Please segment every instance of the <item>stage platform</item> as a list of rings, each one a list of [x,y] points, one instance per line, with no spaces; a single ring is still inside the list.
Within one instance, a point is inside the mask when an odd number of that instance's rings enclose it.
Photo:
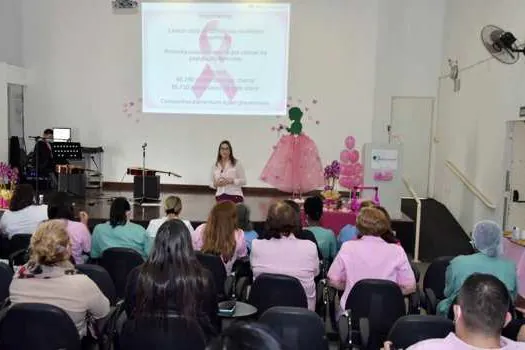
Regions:
[[[161,201],[155,204],[139,205],[132,205],[132,221],[146,227],[150,220],[164,215],[162,204],[165,197],[175,194],[181,198],[183,206],[181,217],[190,221],[194,227],[206,221],[209,212],[216,202],[213,192],[193,191],[186,190],[175,193],[161,192]],[[89,224],[91,232],[95,225],[108,220],[111,202],[114,197],[125,197],[132,203],[132,192],[124,191],[115,191],[87,190],[85,199],[78,198],[74,200],[75,212],[85,210],[89,215],[90,219]],[[269,206],[277,200],[290,198],[289,196],[272,193],[268,194],[259,193],[255,195],[246,194],[245,203],[251,210],[251,219],[257,232],[264,231],[264,223]],[[392,222],[393,228],[409,256],[414,254],[415,226],[413,220],[403,214],[402,218],[393,218]]]

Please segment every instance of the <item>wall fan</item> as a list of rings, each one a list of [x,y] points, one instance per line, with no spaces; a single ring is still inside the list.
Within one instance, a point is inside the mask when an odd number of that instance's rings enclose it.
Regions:
[[[517,44],[517,40],[513,33],[505,31],[497,26],[491,25],[486,25],[481,32],[481,39],[485,47],[494,58],[505,64],[515,64],[519,59],[519,53],[525,54],[525,49]]]

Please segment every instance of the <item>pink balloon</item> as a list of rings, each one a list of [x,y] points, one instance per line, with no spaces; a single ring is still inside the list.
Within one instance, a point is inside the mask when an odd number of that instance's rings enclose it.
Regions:
[[[347,136],[345,140],[345,146],[350,150],[354,148],[355,144],[355,138],[352,136]]]
[[[350,153],[349,157],[349,161],[354,164],[355,163],[357,163],[359,159],[359,151],[358,151],[354,149],[348,152]]]
[[[351,155],[351,151],[347,150],[342,150],[340,154],[340,161],[344,164],[350,163],[351,161],[352,156]]]
[[[345,164],[341,165],[341,175],[346,176],[352,176],[355,172],[355,168],[353,164]]]
[[[353,164],[355,171],[356,174],[359,174],[363,172],[363,165],[360,163],[355,163],[357,164]]]
[[[341,186],[349,189],[352,188],[352,184],[351,177],[347,176],[343,176],[339,178],[339,182]]]
[[[360,178],[361,177],[353,177],[352,176],[351,181],[352,186],[360,186],[362,182]]]

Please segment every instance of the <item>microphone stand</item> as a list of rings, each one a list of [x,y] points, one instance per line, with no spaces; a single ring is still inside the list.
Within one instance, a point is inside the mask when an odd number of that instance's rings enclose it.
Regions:
[[[31,136],[28,138],[35,140],[35,145],[34,149],[35,151],[35,178],[36,176],[35,185],[35,190],[36,194],[35,201],[37,204],[41,204],[39,202],[39,194],[40,196],[39,189],[39,150],[38,143],[40,142],[41,138],[42,137],[36,136]]]
[[[146,192],[145,194],[146,188],[146,154],[147,142],[143,142],[145,143],[142,146],[142,196],[133,200],[138,204],[141,205],[147,202],[148,201],[158,201],[155,199],[146,197]]]

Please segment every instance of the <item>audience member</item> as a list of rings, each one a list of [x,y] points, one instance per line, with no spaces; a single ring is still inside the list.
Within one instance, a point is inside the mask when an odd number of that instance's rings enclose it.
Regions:
[[[258,234],[253,228],[252,222],[250,220],[250,211],[248,207],[242,203],[237,203],[237,213],[238,227],[244,231],[244,235],[248,250],[251,251],[251,245],[253,240],[258,238]]]
[[[80,218],[81,222],[74,221],[74,210],[68,194],[64,192],[58,192],[51,194],[48,200],[48,215],[49,219],[60,219],[64,220],[70,240],[72,250],[71,254],[76,264],[80,264],[84,263],[91,249],[91,235],[87,226],[88,222],[88,214],[85,212],[80,212]]]
[[[17,234],[33,234],[36,230],[38,225],[43,221],[48,219],[46,205],[34,205],[34,194],[32,186],[28,184],[20,184],[15,187],[8,211],[4,212],[0,219],[0,231],[9,238],[11,238]]]
[[[235,323],[227,329],[206,348],[206,350],[282,350],[285,348],[282,347],[278,338],[269,328],[257,323]]]
[[[305,200],[304,209],[308,225],[307,229],[313,233],[316,239],[317,243],[325,261],[332,261],[337,252],[337,242],[334,234],[332,230],[324,228],[320,226],[320,221],[323,214],[323,201],[320,197],[316,196],[314,197],[310,197]]]
[[[505,284],[514,301],[517,294],[517,276],[515,263],[501,257],[502,253],[502,231],[500,227],[497,223],[490,221],[481,221],[475,225],[472,235],[473,243],[478,252],[472,255],[458,256],[451,261],[446,272],[446,280],[444,294],[446,298],[438,304],[438,313],[446,317],[448,315],[450,306],[456,298],[461,287],[466,279],[474,273],[486,273],[494,275],[498,278]]]
[[[147,258],[151,247],[151,239],[144,228],[137,224],[130,222],[131,208],[129,203],[124,197],[119,197],[112,202],[110,210],[110,219],[108,222],[96,225],[93,232],[91,258],[100,258],[106,249],[115,247],[130,248],[141,254],[143,258]]]
[[[347,298],[354,284],[363,279],[380,279],[389,280],[397,283],[405,295],[413,293],[416,289],[415,277],[405,252],[401,246],[388,243],[381,238],[381,234],[387,230],[389,226],[386,216],[379,210],[375,208],[362,208],[357,218],[357,228],[363,236],[356,240],[345,242],[335,259],[328,272],[329,283],[336,288],[344,291],[340,301],[341,309],[344,310]]]
[[[253,241],[250,259],[253,272],[255,278],[264,273],[283,274],[297,278],[301,283],[305,291],[308,302],[308,308],[314,311],[316,299],[316,286],[314,280],[315,276],[319,273],[319,262],[316,247],[311,241],[297,239],[294,234],[298,229],[299,222],[296,211],[289,205],[282,201],[273,204],[269,209],[266,221],[266,239],[260,239]]]
[[[359,234],[359,233],[355,225],[349,224],[347,224],[341,229],[339,234],[337,238],[338,242],[338,249],[341,249],[340,248],[344,242],[351,240],[357,239]],[[359,209],[370,207],[374,207],[375,203],[371,200],[365,200],[361,202]]]
[[[20,303],[47,303],[61,308],[71,317],[77,328],[80,336],[86,335],[88,319],[93,319],[97,320],[105,317],[110,311],[109,301],[91,279],[85,275],[76,273],[75,269],[70,260],[71,243],[63,220],[50,220],[40,225],[31,240],[30,250],[31,254],[29,262],[20,268],[10,286],[10,301],[15,304]]]
[[[191,234],[194,230],[189,220],[184,220],[179,217],[182,210],[182,202],[180,198],[176,196],[168,196],[164,202],[164,210],[166,215],[164,217],[156,219],[152,219],[149,223],[147,230],[148,234],[153,238],[155,237],[159,228],[164,222],[168,220],[179,219],[185,224]]]
[[[381,233],[381,238],[387,242],[388,243],[396,244],[400,244],[400,241],[396,238],[395,233],[392,229],[391,224],[391,220],[390,216],[388,212],[384,207],[380,206],[374,206],[383,213],[387,219],[388,223],[388,227],[386,231],[382,234]]]
[[[323,256],[320,250],[315,237],[312,232],[307,229],[302,228],[301,215],[301,208],[297,202],[290,199],[284,200],[284,202],[290,206],[297,214],[297,221],[298,219],[297,227],[297,231],[293,233],[297,239],[308,240],[314,243],[316,247],[318,253],[318,257],[321,262],[323,260]]]
[[[408,348],[409,350],[456,349],[525,349],[525,344],[520,344],[501,336],[502,330],[511,319],[509,308],[511,301],[505,284],[491,274],[483,274],[475,273],[466,278],[458,294],[457,304],[453,306],[455,325],[455,333],[450,333],[445,339],[431,339],[420,342]]]
[[[235,203],[228,201],[224,201],[216,204],[212,209],[206,223],[201,225],[197,228],[192,236],[193,245],[194,249],[204,253],[216,255],[221,257],[225,266],[227,273],[231,273],[233,265],[238,258],[247,256],[247,249],[243,231],[237,227],[237,211]]]
[[[134,269],[128,277],[128,283],[126,289],[125,306],[128,316],[136,320],[138,325],[150,322],[163,325],[171,314],[180,316],[189,321],[197,320],[204,333],[208,336],[215,335],[219,326],[217,299],[217,295],[211,274],[201,266],[196,257],[192,245],[190,233],[185,223],[177,219],[164,222],[159,229],[154,242],[151,253],[143,265]]]

